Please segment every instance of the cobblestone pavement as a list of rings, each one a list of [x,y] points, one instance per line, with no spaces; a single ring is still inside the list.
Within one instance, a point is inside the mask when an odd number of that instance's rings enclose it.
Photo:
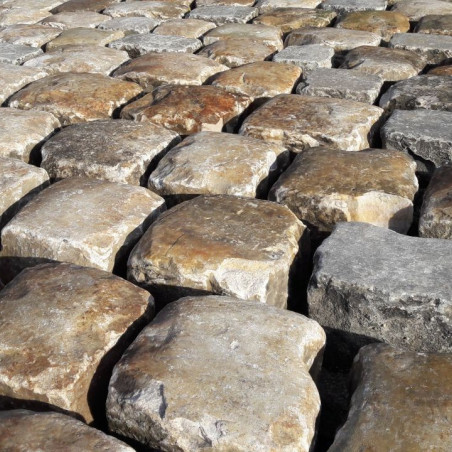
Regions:
[[[0,451],[232,451],[253,452],[452,451],[452,0],[66,0],[0,0]]]

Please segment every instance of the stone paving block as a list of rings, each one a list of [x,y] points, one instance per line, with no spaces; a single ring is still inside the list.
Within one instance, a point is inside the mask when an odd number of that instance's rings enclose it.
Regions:
[[[211,84],[224,89],[229,92],[246,95],[255,100],[263,101],[280,94],[290,94],[301,74],[301,69],[292,65],[266,61],[262,61],[241,66],[220,73],[213,77]]]
[[[134,450],[121,441],[85,424],[71,417],[56,412],[37,412],[26,410],[9,410],[0,412],[0,448],[4,450],[25,450],[30,451],[45,450],[49,452],[63,450],[70,452],[77,452],[87,450],[108,450],[114,452],[133,452]]]
[[[112,274],[93,268],[82,267],[66,263],[49,263],[25,270],[0,292],[0,303],[3,318],[0,322],[0,403],[3,408],[41,407],[50,406],[74,414],[88,422],[101,420],[105,412],[105,402],[108,383],[113,366],[138,332],[152,317],[154,305],[152,296],[147,292]]]
[[[410,157],[402,153],[381,149],[373,149],[356,152],[343,151],[326,148],[309,149],[298,155],[290,167],[283,174],[272,188],[269,195],[269,199],[289,207],[299,219],[309,225],[310,230],[320,234],[330,233],[336,224],[343,221],[360,221],[406,233],[411,225],[413,214],[413,198],[419,186],[415,174],[416,164]]]
[[[258,0],[255,5],[259,10],[259,14],[262,14],[273,11],[280,8],[293,8],[314,9],[320,4],[322,0]]]
[[[272,142],[280,143],[292,151],[298,153],[310,147],[325,145],[338,149],[353,151],[361,150],[369,147],[383,111],[382,109],[362,103],[341,99],[283,94],[275,97],[246,118],[240,130],[241,134]]]
[[[160,35],[165,35],[180,36],[188,38],[199,38],[217,26],[212,22],[196,19],[173,19],[164,22],[155,29],[153,33]]]
[[[115,109],[135,97],[141,92],[141,88],[135,83],[118,80],[98,74],[80,73],[64,73],[46,77],[32,83],[11,97],[9,103],[11,107],[28,110],[33,109],[51,112],[59,119],[62,125],[67,125],[75,123],[100,119],[107,119],[111,116]]]
[[[389,43],[389,47],[397,49],[403,49],[413,51],[421,57],[425,57],[429,64],[438,64],[448,59],[452,58],[452,36],[448,36],[432,34],[412,33],[402,33],[394,35]]]
[[[331,68],[332,64],[332,59],[335,53],[333,48],[325,45],[315,44],[306,44],[308,45],[294,46],[290,46],[277,53],[273,57],[273,61],[283,63],[296,65],[302,69],[303,73],[320,68]]]
[[[41,20],[40,23],[50,27],[62,30],[73,28],[94,28],[103,23],[110,21],[111,17],[92,11],[75,11],[73,12],[64,12],[52,15]]]
[[[172,53],[151,53],[135,58],[115,71],[113,76],[120,79],[134,82],[139,84],[147,91],[151,91],[157,87],[163,85],[201,85],[210,77],[220,72],[228,70],[228,67],[220,64],[208,58],[196,55],[183,53],[182,54]]]
[[[197,0],[196,3],[196,7],[215,6],[245,6],[252,7],[255,2],[255,0]]]
[[[373,104],[379,95],[383,84],[383,80],[379,76],[355,71],[348,71],[344,69],[319,68],[309,72],[303,75],[303,79],[297,86],[296,91],[298,94],[322,97],[338,98]]]
[[[347,53],[342,63],[341,68],[350,69],[364,73],[379,76],[386,82],[394,82],[416,76],[421,72],[427,63],[425,58],[409,50],[380,47],[366,46],[362,46],[354,49]]]
[[[122,0],[70,0],[54,8],[51,12],[55,14],[63,12],[91,11],[98,12],[102,12],[106,8],[116,3],[118,3]]]
[[[405,0],[403,1],[399,1],[390,9],[393,11],[400,12],[409,18],[411,22],[417,23],[422,17],[429,15],[441,15],[452,14],[452,4],[446,1],[434,0]]]
[[[258,15],[258,9],[252,7],[230,6],[223,6],[209,6],[196,8],[190,12],[189,17],[195,19],[199,19],[209,21],[215,23],[216,25],[220,25],[228,23],[245,23],[250,21]]]
[[[182,296],[215,293],[269,304],[286,309],[288,292],[290,269],[295,264],[298,252],[303,256],[307,251],[307,229],[288,208],[268,201],[222,195],[212,196],[199,196],[174,207],[164,214],[148,229],[131,254],[128,263],[128,278],[136,284],[152,289],[161,301],[167,302]]]
[[[416,34],[417,33],[436,34],[452,36],[452,11],[451,14],[445,15],[433,15],[425,16],[420,20],[415,29]]]
[[[98,28],[102,30],[118,30],[123,31],[125,35],[134,34],[145,34],[150,33],[161,23],[161,19],[156,19],[145,17],[121,17],[119,18],[114,18],[100,24]]]
[[[450,419],[452,415],[452,354],[416,353],[394,349],[384,344],[363,347],[355,359],[353,379],[355,389],[347,422],[337,435],[334,443],[328,451],[335,452],[347,450],[372,449],[378,444],[378,450],[432,450],[445,451],[452,448],[452,437],[450,433]]]
[[[327,27],[336,16],[336,12],[330,11],[288,7],[286,8],[278,7],[260,15],[253,20],[253,24],[261,24],[275,26],[279,27],[283,33],[288,33],[299,28],[308,27]]]
[[[112,5],[104,9],[103,14],[108,15],[114,18],[124,17],[139,16],[157,19],[165,20],[183,17],[190,9],[190,8],[179,3],[168,2],[164,1],[133,1],[131,2],[125,2]]]
[[[152,93],[128,105],[121,113],[121,118],[139,121],[148,121],[161,125],[181,135],[187,135],[202,131],[219,131],[233,132],[236,128],[240,116],[252,101],[249,97],[242,95],[229,93],[220,88],[212,86],[180,85],[165,85],[155,89]]]
[[[49,12],[45,10],[31,10],[26,7],[22,8],[18,8],[4,9],[0,10],[0,27],[18,24],[34,24],[38,22],[49,15]]]
[[[0,157],[0,230],[33,196],[49,184],[49,177],[47,173],[44,169],[29,165],[19,160],[10,158]]]
[[[197,39],[177,36],[169,36],[149,34],[136,34],[114,41],[108,44],[109,47],[127,51],[130,57],[133,58],[152,52],[157,53],[171,52],[176,53],[193,53],[202,47],[201,41]]]
[[[19,159],[28,162],[33,159],[32,151],[38,145],[52,134],[56,128],[60,127],[60,123],[55,116],[48,112],[32,110],[28,111],[20,110],[13,108],[0,108],[0,156]]]
[[[200,450],[207,447],[213,450],[294,450],[307,452],[310,448],[315,430],[315,422],[320,406],[319,395],[308,369],[324,345],[324,332],[316,323],[301,315],[251,302],[242,301],[227,297],[186,297],[166,307],[135,341],[115,368],[109,390],[107,409],[110,428],[116,432],[163,451],[178,451]],[[175,360],[174,356],[183,356],[187,358]]]
[[[124,37],[124,32],[117,30],[104,30],[89,28],[72,28],[67,30],[62,31],[59,36],[46,44],[46,51],[54,50],[59,47],[71,45],[95,45],[104,46],[113,41],[120,39]]]
[[[429,75],[448,76],[452,76],[452,65],[447,65],[443,66],[439,66],[432,69],[428,72]]]
[[[55,38],[60,34],[60,30],[53,29],[43,25],[37,24],[18,24],[6,27],[0,30],[0,42],[7,42],[11,44],[21,45],[35,47],[41,47],[49,41]]]
[[[42,49],[23,45],[0,42],[0,63],[7,63],[19,65],[23,63],[29,59],[33,58],[43,53]]]
[[[321,9],[332,10],[339,14],[339,15],[343,15],[351,12],[362,11],[384,11],[387,6],[387,0],[323,0],[319,6]]]
[[[451,290],[452,244],[449,240],[431,239],[406,236],[387,229],[363,223],[339,223],[328,239],[318,248],[314,258],[314,268],[308,292],[309,315],[326,327],[332,328],[342,335],[350,335],[351,344],[365,338],[369,341],[381,341],[400,348],[424,352],[450,352],[452,348]]]
[[[151,169],[155,167],[158,159],[171,147],[180,141],[178,135],[162,127],[149,123],[139,123],[123,120],[107,120],[73,125],[64,129],[45,143],[41,150],[43,159],[40,167],[46,169],[51,178],[59,179],[69,177],[87,177],[134,185],[145,185]]]
[[[3,0],[1,2],[1,7],[6,9],[27,8],[31,11],[37,10],[39,11],[43,10],[45,11],[49,11],[53,8],[55,8],[64,2],[64,0]]]
[[[200,132],[184,139],[182,143],[171,150],[164,156],[149,178],[149,188],[153,191],[176,202],[180,202],[201,194],[222,194],[240,196],[265,198],[271,185],[289,164],[289,152],[279,145],[238,135],[214,132]]]
[[[425,193],[422,206],[419,223],[419,233],[420,237],[425,237],[445,239],[452,239],[452,165],[447,165],[436,169]]]
[[[394,109],[405,110],[421,109],[452,111],[452,77],[448,77],[431,75],[423,75],[414,77],[399,82],[389,88],[380,99],[379,106],[388,111],[393,111]]]
[[[2,231],[3,260],[8,257],[13,264],[28,266],[47,260],[58,260],[112,271],[126,256],[146,228],[165,208],[163,199],[145,188],[86,178],[69,178],[56,183],[33,198],[8,224]]]

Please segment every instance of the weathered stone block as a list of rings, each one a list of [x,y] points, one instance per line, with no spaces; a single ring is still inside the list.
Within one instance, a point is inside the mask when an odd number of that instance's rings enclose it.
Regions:
[[[104,30],[89,28],[80,28],[73,28],[62,31],[59,36],[46,44],[46,51],[52,51],[59,47],[71,45],[95,45],[104,46],[113,41],[121,38],[125,35],[122,31],[114,30]]]
[[[270,12],[280,8],[287,8],[285,9],[293,8],[314,9],[320,4],[322,0],[258,0],[255,5],[259,10],[259,14]]]
[[[192,10],[189,15],[190,18],[204,20],[212,22],[218,25],[229,23],[244,23],[248,22],[258,15],[258,10],[257,8],[241,6],[225,6],[221,5],[217,6],[212,6],[198,7]]]
[[[173,19],[164,22],[154,30],[154,34],[161,35],[181,36],[187,38],[199,38],[209,31],[215,28],[217,26],[212,22],[196,19]]]
[[[433,75],[448,76],[452,76],[452,65],[445,65],[443,66],[439,66],[432,69],[428,72],[429,75]]]
[[[255,0],[197,0],[196,2],[196,6],[198,7],[211,6],[221,6],[219,5],[228,6],[252,6],[255,2]]]
[[[452,12],[447,15],[430,15],[422,17],[415,29],[415,32],[419,33],[436,34],[452,36]]]
[[[0,63],[6,63],[19,65],[30,59],[35,57],[43,53],[41,49],[28,46],[24,45],[12,44],[4,42],[0,42]]]
[[[69,0],[54,8],[51,12],[55,14],[63,12],[86,11],[93,11],[98,12],[102,11],[109,6],[115,3],[118,3],[122,0]]]
[[[387,0],[323,0],[319,7],[328,10],[332,10],[336,12],[341,15],[352,12],[359,11],[384,11],[387,6]]]
[[[182,2],[175,3],[170,1],[134,1],[132,2],[124,2],[111,5],[103,10],[103,14],[108,15],[114,18],[123,17],[139,16],[165,20],[183,17],[190,9],[188,6],[182,4]]]
[[[324,45],[314,44],[306,44],[308,45],[296,46],[290,46],[277,53],[273,57],[273,61],[283,63],[296,65],[302,69],[303,73],[320,68],[330,68],[332,64],[332,59],[335,53],[333,48]]]
[[[0,27],[18,24],[34,24],[49,15],[48,11],[42,10],[31,10],[25,6],[21,8],[14,8],[4,9],[0,10]]]
[[[423,17],[429,15],[441,15],[452,14],[452,4],[446,1],[434,0],[405,0],[403,1],[399,1],[390,9],[393,11],[399,12],[408,17],[410,21],[416,23]]]
[[[99,25],[98,28],[104,30],[119,30],[123,31],[125,35],[136,34],[145,34],[150,33],[161,23],[160,19],[149,18],[145,17],[122,17],[109,20]]]
[[[41,47],[49,41],[57,37],[61,31],[38,24],[18,24],[9,26],[0,30],[0,42],[4,42],[17,45],[36,47]]]
[[[40,21],[40,23],[58,30],[63,30],[82,27],[83,28],[94,28],[103,23],[110,21],[111,17],[92,11],[84,11],[67,12],[63,12],[51,15]]]

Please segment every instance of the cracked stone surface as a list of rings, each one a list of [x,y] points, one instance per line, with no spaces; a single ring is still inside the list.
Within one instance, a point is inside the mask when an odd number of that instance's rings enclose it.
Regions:
[[[303,73],[320,68],[330,68],[332,64],[332,59],[335,53],[333,48],[324,45],[316,44],[306,44],[308,45],[294,46],[296,45],[287,47],[273,56],[273,61],[282,63],[291,64],[298,66],[302,69]]]
[[[195,19],[172,19],[164,22],[155,29],[153,33],[160,35],[168,35],[181,36],[187,38],[199,38],[217,26],[214,23],[203,20]]]
[[[215,23],[216,25],[220,25],[228,23],[244,23],[248,22],[258,15],[258,9],[253,7],[221,5],[215,6],[208,6],[196,8],[190,12],[189,17],[195,19],[199,19],[209,21]]]
[[[49,16],[40,21],[40,23],[56,29],[63,30],[82,27],[83,28],[94,28],[103,23],[110,21],[111,17],[92,11],[76,11],[72,12],[63,12]]]
[[[7,63],[19,65],[30,59],[42,54],[42,50],[39,48],[35,48],[30,46],[18,44],[13,44],[4,42],[0,42],[0,63]]]
[[[45,44],[59,35],[61,31],[38,24],[18,24],[9,26],[0,30],[0,42],[6,42],[12,44],[36,47],[41,47]]]

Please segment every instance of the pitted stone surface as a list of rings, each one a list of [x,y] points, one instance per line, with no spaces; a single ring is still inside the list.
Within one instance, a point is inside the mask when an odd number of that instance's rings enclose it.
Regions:
[[[99,25],[98,28],[102,30],[119,30],[123,31],[125,35],[134,34],[145,34],[150,33],[161,23],[161,19],[156,19],[144,17],[122,17],[109,20]]]
[[[296,45],[287,47],[273,56],[273,61],[282,63],[291,64],[298,66],[302,69],[303,73],[320,68],[330,68],[332,64],[332,59],[335,53],[333,48],[325,45],[315,44],[306,44],[308,45],[294,46]]]
[[[63,46],[74,45],[93,45],[104,46],[112,41],[117,40],[123,37],[124,33],[118,30],[109,31],[90,28],[80,28],[73,28],[62,31],[58,37],[46,44],[46,51],[51,51]]]
[[[162,196],[168,196],[177,201],[182,201],[201,194],[222,194],[252,197],[266,197],[269,189],[280,173],[289,165],[289,153],[281,146],[242,136],[215,132],[200,132],[184,139],[182,143],[171,150],[163,157],[149,179],[149,188]]]
[[[110,21],[112,19],[108,16],[91,11],[75,11],[73,12],[64,12],[52,15],[41,20],[40,23],[56,29],[62,30],[81,27],[86,28],[94,28],[103,23]]]
[[[131,254],[128,263],[128,278],[139,285],[150,287],[165,300],[195,293],[213,293],[237,297],[269,304],[282,308],[287,307],[287,300],[290,268],[295,261],[301,241],[301,253],[307,253],[302,237],[307,232],[305,227],[287,207],[266,201],[232,196],[219,195],[215,196],[201,196],[178,205],[164,214],[148,229]]]
[[[108,15],[114,18],[123,17],[139,16],[165,20],[177,18],[181,18],[183,16],[189,11],[189,7],[185,6],[179,2],[178,3],[162,1],[132,1],[130,2],[124,2],[111,5],[103,10],[103,14]]]
[[[352,12],[359,11],[384,11],[387,6],[387,0],[323,0],[319,7],[328,10],[332,10],[336,12],[341,15]]]
[[[41,167],[46,169],[51,178],[59,179],[69,177],[89,177],[134,185],[146,185],[149,169],[156,166],[156,160],[164,154],[166,150],[180,141],[178,135],[162,127],[149,123],[139,123],[123,120],[107,120],[73,125],[64,129],[45,143],[41,151],[43,158]]]
[[[399,1],[390,9],[393,11],[399,12],[408,17],[413,22],[418,22],[423,17],[429,15],[441,15],[452,14],[452,4],[446,1],[434,0],[402,0],[404,1]]]
[[[340,223],[329,237],[317,250],[314,260],[314,269],[308,292],[310,318],[317,319],[322,325],[356,335],[362,335],[374,341],[380,341],[409,350],[427,352],[450,352],[452,348],[451,290],[452,242],[445,240],[408,237],[386,229],[363,223]]]
[[[115,4],[120,2],[122,0],[69,0],[54,8],[51,12],[54,14],[62,12],[88,11],[100,12],[111,5]]]
[[[107,408],[110,429],[164,451],[185,451],[200,450],[206,447],[212,450],[280,450],[289,449],[307,452],[310,448],[315,429],[315,421],[320,405],[320,400],[309,370],[324,344],[325,334],[318,324],[298,314],[231,297],[187,297],[167,306],[139,336],[115,368],[109,389]],[[174,360],[175,355],[187,358]]]
[[[320,4],[322,0],[258,0],[255,5],[259,9],[259,13],[261,14],[273,11],[280,8],[293,8],[314,9]]]
[[[41,47],[45,44],[59,35],[61,31],[38,24],[18,24],[9,26],[0,30],[0,42],[6,42],[12,44],[36,47]]]
[[[259,14],[257,8],[241,6],[221,6],[208,6],[196,8],[190,12],[189,17],[195,19],[199,19],[209,21],[219,25],[229,23],[245,23],[250,21]]]
[[[248,136],[282,144],[294,152],[300,152],[310,147],[325,145],[338,149],[353,151],[364,149],[369,147],[378,122],[383,112],[380,108],[348,100],[319,97],[294,95],[279,95],[272,99],[246,118],[239,132]]]
[[[101,418],[111,369],[138,331],[152,318],[153,300],[149,293],[112,274],[96,269],[64,263],[50,263],[25,270],[0,292],[0,305],[3,313],[0,322],[0,390],[1,402],[14,408],[23,406],[28,402],[39,402],[51,405],[80,416],[87,422]]]
[[[415,29],[415,32],[420,33],[434,34],[447,35],[452,36],[452,12],[447,15],[431,15],[421,18]]]
[[[19,65],[30,59],[35,57],[43,53],[42,49],[23,45],[0,42],[0,63],[6,63]]]
[[[115,109],[141,93],[141,88],[135,83],[118,80],[98,74],[80,73],[63,73],[58,75],[49,76],[32,83],[14,95],[9,102],[9,106],[26,110],[31,109],[46,111],[54,114],[60,121],[62,125],[66,125],[99,119],[106,119],[110,117]]]
[[[196,19],[172,19],[164,22],[155,29],[153,33],[160,35],[166,35],[181,36],[187,38],[199,38],[206,33],[217,26],[212,22]]]
[[[162,198],[144,188],[92,179],[82,178],[68,178],[55,184],[40,193],[22,209],[2,231],[2,257],[22,258],[26,266],[47,259],[63,261],[99,268],[110,271],[130,250],[146,228],[164,209],[164,202]],[[46,218],[45,223],[39,218]]]

